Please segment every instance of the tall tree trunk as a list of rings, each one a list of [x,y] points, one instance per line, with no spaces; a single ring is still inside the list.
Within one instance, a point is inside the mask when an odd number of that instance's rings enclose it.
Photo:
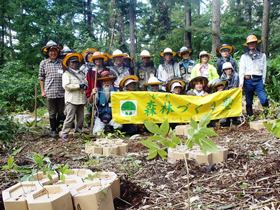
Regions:
[[[92,38],[96,38],[94,37],[93,26],[93,21],[92,10],[91,3],[92,5],[92,0],[87,0],[86,5],[87,3],[87,28],[89,35]]]
[[[3,63],[4,65],[4,55],[5,39],[5,15],[4,17],[5,11],[5,4],[1,4],[0,11],[1,11],[0,15],[1,13],[0,24],[0,30],[1,28],[0,33],[0,67]]]
[[[200,0],[197,0],[197,13],[199,17],[200,15],[200,7],[201,3]]]
[[[185,22],[184,39],[184,45],[191,48],[192,47],[192,43],[191,40],[192,42],[191,24],[192,19],[191,18],[191,1],[189,0],[184,0],[185,16]]]
[[[270,0],[264,0],[263,3],[263,12],[262,29],[262,42],[263,52],[267,54],[268,56],[268,43],[269,27],[269,20],[270,4]]]
[[[248,13],[248,22],[251,26],[252,22],[252,8],[253,4],[252,1],[248,1],[247,9]]]
[[[110,36],[109,51],[112,51],[113,45],[114,47],[115,34],[116,18],[117,20],[116,9],[116,4],[115,0],[111,0],[110,9],[110,23],[111,28],[110,30],[111,32]]]
[[[130,0],[129,13],[129,23],[130,39],[130,55],[134,60],[136,52],[136,47],[135,30],[136,14],[136,0]]]
[[[125,20],[123,14],[119,14],[119,19],[118,17],[119,21],[119,44],[122,51],[125,50],[125,22],[124,22]]]
[[[221,4],[220,0],[213,0],[212,3],[212,54],[215,54],[216,50],[216,49],[220,44],[220,22],[221,14],[220,10]]]

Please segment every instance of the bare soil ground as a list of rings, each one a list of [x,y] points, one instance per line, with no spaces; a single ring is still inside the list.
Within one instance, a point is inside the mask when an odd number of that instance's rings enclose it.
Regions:
[[[251,130],[246,124],[241,127],[234,129],[221,129],[216,132],[220,135],[213,140],[220,145],[226,145],[229,149],[228,160],[224,163],[207,166],[203,165],[198,165],[193,161],[188,161],[190,169],[190,190],[192,205],[192,209],[265,209],[275,209],[280,208],[280,159],[279,150],[280,142],[265,130],[257,131]],[[115,206],[116,210],[129,209],[186,209],[187,203],[187,175],[184,162],[180,161],[175,164],[171,164],[161,159],[146,161],[147,150],[136,140],[125,139],[129,144],[129,153],[122,157],[110,157],[90,158],[84,151],[85,140],[82,136],[73,138],[65,143],[49,138],[44,130],[39,130],[37,134],[31,133],[18,136],[10,148],[19,149],[19,153],[15,157],[18,165],[29,165],[31,152],[36,152],[48,156],[56,163],[67,163],[73,168],[89,168],[95,171],[102,170],[115,171],[121,178],[121,199],[115,199]],[[17,177],[13,174],[0,170],[0,187],[1,191],[17,182]],[[0,151],[0,166],[5,164],[11,150],[1,146]],[[1,195],[0,197],[0,209],[4,209]]]

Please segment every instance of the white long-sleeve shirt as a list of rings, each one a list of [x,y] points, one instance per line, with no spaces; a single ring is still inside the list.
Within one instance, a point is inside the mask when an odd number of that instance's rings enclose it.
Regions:
[[[164,82],[168,82],[167,81],[174,78],[175,77],[181,77],[179,66],[179,64],[175,62],[174,64],[160,64],[157,70],[157,77],[160,81]]]
[[[264,53],[260,53],[260,55],[257,59],[253,60],[252,59],[247,53],[246,53],[242,55],[240,59],[240,65],[239,74],[240,84],[243,85],[244,81],[244,76],[247,75],[255,75],[262,76],[263,82],[264,83],[265,83],[267,67],[266,62],[266,56]]]

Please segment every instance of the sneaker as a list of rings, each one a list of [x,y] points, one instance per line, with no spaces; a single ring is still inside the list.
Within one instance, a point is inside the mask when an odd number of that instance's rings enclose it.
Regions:
[[[63,134],[61,137],[62,141],[64,142],[68,141],[68,135],[67,134]]]

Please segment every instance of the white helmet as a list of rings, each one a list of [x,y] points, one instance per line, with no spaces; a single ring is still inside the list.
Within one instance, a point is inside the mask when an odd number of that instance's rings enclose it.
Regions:
[[[140,53],[140,57],[151,57],[150,52],[146,50],[144,50]]]
[[[67,53],[72,52],[72,50],[66,45],[64,45],[62,51],[62,52]]]
[[[159,85],[162,83],[157,79],[159,78],[155,77],[152,73],[150,77],[148,80],[147,85]]]
[[[233,71],[233,67],[231,63],[229,62],[225,62],[222,66],[222,70],[227,69],[232,69]]]
[[[181,47],[179,52],[181,53],[185,52],[189,52],[190,54],[191,50],[191,49],[187,47],[183,46],[184,47]]]
[[[176,86],[177,87],[182,87],[182,85],[178,82],[174,82],[171,86],[171,92],[173,92]]]
[[[202,51],[199,53],[199,57],[204,56],[202,55],[206,55],[210,57],[210,54],[206,51]]]
[[[112,58],[117,57],[125,57],[126,56],[121,50],[117,49],[114,51],[113,50],[112,57]]]
[[[57,46],[57,43],[51,40],[47,42],[46,47]]]
[[[169,48],[165,48],[163,52],[162,52],[159,54],[163,57],[166,53],[169,53],[173,55],[174,56],[177,54],[171,50],[173,49]]]

